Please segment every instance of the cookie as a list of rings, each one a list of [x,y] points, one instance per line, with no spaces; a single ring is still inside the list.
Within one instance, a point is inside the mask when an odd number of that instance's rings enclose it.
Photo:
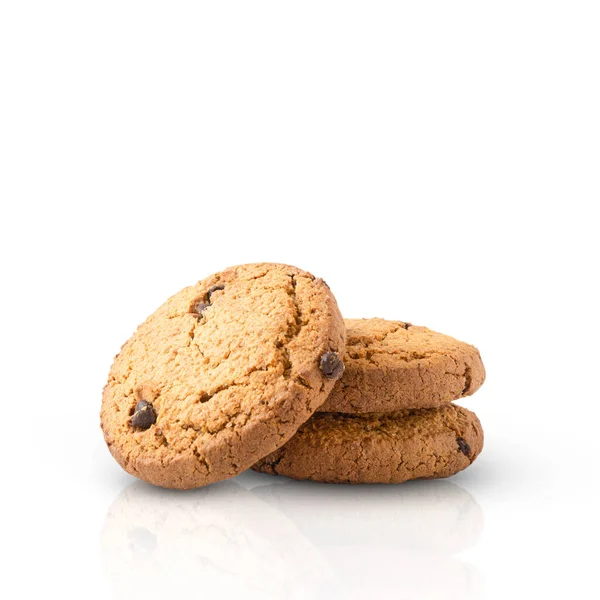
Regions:
[[[362,413],[369,412],[389,412],[407,409],[436,407],[472,394],[484,383],[485,371],[478,349],[470,345],[426,328],[396,321],[374,318],[360,320],[346,319],[347,337],[347,346],[344,360],[345,372],[319,410],[326,412]]]
[[[481,452],[483,445],[483,432],[477,416],[463,407],[448,405],[438,408],[411,410],[385,414],[353,415],[337,413],[317,413],[303,425],[289,442],[253,466],[256,471],[287,476],[296,479],[335,483],[398,483],[413,479],[448,477],[468,467]]]
[[[254,264],[234,267],[205,279],[175,294],[141,325],[116,357],[103,393],[101,423],[106,442],[113,456],[126,471],[148,482],[164,487],[186,489],[200,486],[236,475],[286,442],[326,398],[343,369],[342,358],[345,346],[345,327],[334,297],[324,281],[294,267],[275,264]]]

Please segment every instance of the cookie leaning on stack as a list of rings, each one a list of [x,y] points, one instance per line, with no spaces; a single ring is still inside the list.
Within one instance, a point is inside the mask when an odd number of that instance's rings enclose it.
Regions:
[[[483,448],[483,430],[475,414],[450,402],[471,394],[481,386],[485,378],[485,370],[478,351],[474,347],[423,327],[380,319],[346,320],[347,346],[344,361],[347,369],[320,410],[305,424],[288,443],[254,465],[253,470],[300,479],[340,483],[397,483],[416,478],[446,477],[462,470],[473,462]]]
[[[345,327],[334,297],[326,284],[308,273],[289,266],[274,264],[255,264],[230,268],[182,290],[173,296],[140,326],[115,359],[103,394],[101,424],[106,442],[113,456],[126,471],[146,481],[164,487],[189,489],[234,476],[286,442],[324,401],[343,370],[342,357],[345,349]]]

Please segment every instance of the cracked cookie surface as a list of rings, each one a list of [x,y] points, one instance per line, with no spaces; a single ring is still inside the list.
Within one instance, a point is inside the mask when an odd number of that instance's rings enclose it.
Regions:
[[[106,442],[112,454],[126,471],[146,481],[163,487],[189,489],[234,476],[285,443],[327,397],[336,381],[321,368],[321,358],[328,353],[344,356],[345,327],[334,297],[323,280],[291,266],[264,263],[234,267],[212,276],[175,294],[141,325],[115,358],[102,398],[101,423]]]
[[[261,460],[251,468],[257,471],[287,476],[295,479],[334,483],[400,483],[411,479],[448,477],[466,468],[477,458],[483,447],[483,429],[475,414],[460,406],[448,405],[437,408],[410,410],[385,414],[353,415],[337,413],[315,413],[285,445]]]
[[[424,408],[440,406],[457,399],[473,394],[484,383],[485,371],[479,352],[475,347],[424,327],[416,326],[402,322],[373,318],[369,319],[346,319],[347,337],[346,352],[344,358],[345,372],[319,411],[352,413],[387,412],[413,408]]]

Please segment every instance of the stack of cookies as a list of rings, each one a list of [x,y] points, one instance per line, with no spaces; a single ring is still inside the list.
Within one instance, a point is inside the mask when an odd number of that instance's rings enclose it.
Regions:
[[[451,402],[475,392],[484,382],[485,371],[476,348],[428,329],[397,321],[370,319],[344,321],[331,291],[323,280],[292,266],[265,263],[233,267],[177,292],[139,327],[115,358],[102,398],[101,424],[109,451],[127,472],[162,487],[190,489],[235,476],[250,467],[257,471],[325,482],[348,483],[397,483],[411,479],[449,476],[469,466],[482,450],[483,432],[477,416]]]

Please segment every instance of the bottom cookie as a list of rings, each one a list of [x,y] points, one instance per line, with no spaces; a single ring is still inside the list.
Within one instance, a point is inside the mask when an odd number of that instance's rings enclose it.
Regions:
[[[286,444],[251,467],[256,471],[287,476],[296,479],[335,483],[398,483],[413,479],[448,477],[468,467],[481,452],[483,445],[483,431],[477,415],[464,408],[456,405],[448,405],[437,408],[412,410],[386,414],[376,413],[357,415],[335,413],[315,413]]]

